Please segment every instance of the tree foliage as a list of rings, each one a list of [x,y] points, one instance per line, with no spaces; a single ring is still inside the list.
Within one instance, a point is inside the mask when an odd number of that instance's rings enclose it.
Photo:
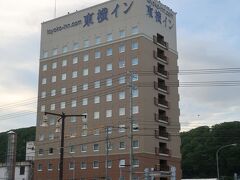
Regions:
[[[210,128],[206,126],[199,127],[188,132],[181,133],[182,147],[181,145],[182,158],[182,162],[183,178],[216,178],[216,150],[222,146],[235,143],[239,144],[237,147],[229,147],[220,151],[219,158],[220,176],[224,176],[233,177],[233,174],[236,173],[240,174],[240,126],[240,122],[230,122],[226,123],[218,124]]]

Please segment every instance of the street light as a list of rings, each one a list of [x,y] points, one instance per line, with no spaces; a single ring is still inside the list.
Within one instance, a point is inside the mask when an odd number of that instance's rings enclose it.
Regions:
[[[57,121],[56,126],[56,131],[57,133],[60,132],[60,120],[62,120],[61,133],[60,139],[61,137],[60,154],[59,173],[59,180],[63,180],[63,165],[64,149],[64,136],[65,122],[65,118],[68,117],[82,117],[86,118],[88,116],[86,115],[67,115],[63,112],[60,114],[48,112],[44,112],[43,121],[42,125],[43,127],[47,127],[48,126],[47,115],[51,115],[55,116],[60,117]]]
[[[219,153],[222,149],[232,146],[237,146],[237,144],[231,144],[223,146],[222,146],[217,150],[216,155],[217,169],[217,179],[220,180],[220,176],[219,173],[220,175],[219,170],[219,164],[218,160],[219,162],[218,157]]]

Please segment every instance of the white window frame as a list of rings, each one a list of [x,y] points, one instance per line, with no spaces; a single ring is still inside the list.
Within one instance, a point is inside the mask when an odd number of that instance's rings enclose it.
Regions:
[[[113,67],[112,69],[112,63],[110,63],[106,65],[106,71],[112,71]]]

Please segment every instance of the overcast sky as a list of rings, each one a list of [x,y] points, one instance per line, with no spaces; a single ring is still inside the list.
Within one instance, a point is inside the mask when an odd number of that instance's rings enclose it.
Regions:
[[[25,0],[11,0],[5,1],[1,0],[0,5],[1,9],[0,14],[0,102],[0,132],[22,127],[28,127],[36,124],[36,104],[38,76],[38,69],[41,22],[52,19],[54,14],[54,0],[43,0],[39,1]],[[240,35],[239,31],[240,27],[240,0],[162,0],[161,2],[171,7],[177,14],[177,29],[178,41],[179,63],[180,70],[223,68],[240,68]],[[227,121],[236,121],[240,120],[240,98],[239,94],[240,90],[239,86],[228,86],[208,87],[180,87],[179,92],[180,92],[181,126],[183,131],[202,125],[211,125]],[[104,0],[57,0],[57,16],[61,16],[92,5],[106,1]],[[239,81],[239,73],[229,73],[227,74],[183,75],[178,76],[181,82],[218,81]]]

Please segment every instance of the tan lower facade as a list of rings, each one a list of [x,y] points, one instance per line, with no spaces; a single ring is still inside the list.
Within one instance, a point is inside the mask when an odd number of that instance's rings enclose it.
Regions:
[[[68,158],[64,159],[64,175],[63,180],[72,180],[76,179],[81,180],[92,180],[105,179],[106,175],[106,171],[105,164],[106,156],[91,156],[87,157],[76,157]],[[111,161],[111,166],[109,163],[108,172],[108,177],[112,180],[119,180],[120,176],[124,177],[124,180],[129,180],[129,154],[123,154],[121,155],[109,155],[109,161]],[[159,156],[148,154],[140,153],[133,156],[139,160],[139,166],[134,166],[134,174],[135,178],[140,180],[144,178],[144,174],[143,174],[145,167],[151,167],[154,172],[168,173],[168,169],[163,166],[158,166],[152,167],[153,164],[160,164]],[[59,159],[51,159],[49,160],[38,160],[34,163],[39,164],[39,163],[43,164],[42,171],[39,171],[35,165],[34,174],[35,180],[53,180],[58,179],[58,165]],[[168,157],[161,157],[161,160],[167,160],[170,167],[173,166],[177,169],[181,169],[180,159],[176,158]],[[176,178],[177,180],[181,180],[181,171],[177,171]],[[125,167],[119,167],[119,162],[124,159],[125,161]],[[94,167],[94,161],[98,161],[99,163],[98,167]],[[53,164],[50,170],[47,163]],[[83,162],[86,163],[86,167],[81,165]],[[160,179],[158,176],[154,179]],[[71,167],[71,163],[75,164]],[[163,179],[170,179],[168,178],[160,178]]]

